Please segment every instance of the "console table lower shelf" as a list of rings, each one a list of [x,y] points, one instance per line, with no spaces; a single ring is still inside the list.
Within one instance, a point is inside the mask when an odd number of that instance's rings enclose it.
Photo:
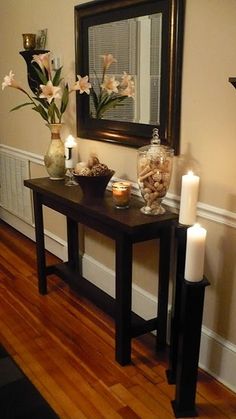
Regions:
[[[111,296],[102,290],[82,276],[80,275],[78,278],[78,274],[71,270],[67,262],[54,265],[52,265],[47,268],[47,275],[55,274],[61,278],[73,289],[80,294],[86,297],[98,307],[102,309],[106,313],[112,317],[115,318],[116,311],[123,310],[117,303],[116,299]],[[135,313],[131,311],[131,327],[130,334],[132,338],[158,329],[158,318],[156,317],[152,319],[145,320],[141,317]]]

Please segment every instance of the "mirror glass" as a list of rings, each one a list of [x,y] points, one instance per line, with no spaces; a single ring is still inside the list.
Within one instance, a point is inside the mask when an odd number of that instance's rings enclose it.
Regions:
[[[174,148],[176,155],[179,151],[180,109],[181,75],[183,30],[184,0],[112,0],[96,0],[75,7],[76,70],[76,74],[82,76],[88,75],[92,87],[89,95],[77,93],[77,132],[80,137],[113,142],[126,146],[140,147],[150,142],[153,128],[158,127],[161,142]]]
[[[161,76],[160,72],[161,66],[161,35],[162,13],[157,14],[142,16],[135,18],[122,20],[89,27],[88,35],[89,55],[89,79],[93,86],[98,97],[103,77],[103,58],[104,54],[111,53],[116,61],[112,63],[106,72],[108,78],[114,77],[119,84],[118,89],[122,82],[122,78],[125,73],[131,76],[133,83],[133,96],[125,99],[119,106],[108,108],[101,117],[104,119],[146,124],[160,125],[160,86]],[[89,108],[91,117],[98,118],[93,99],[93,95],[90,95],[90,99]]]

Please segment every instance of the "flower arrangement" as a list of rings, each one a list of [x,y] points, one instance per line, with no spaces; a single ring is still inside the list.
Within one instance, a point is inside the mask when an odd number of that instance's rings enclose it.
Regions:
[[[98,86],[100,86],[97,93],[92,85],[91,90],[90,91],[94,106],[95,112],[95,116],[97,119],[101,119],[106,111],[117,106],[121,106],[123,101],[129,97],[134,98],[135,89],[134,88],[134,82],[131,75],[127,74],[124,70],[121,81],[116,80],[114,76],[107,74],[107,71],[111,65],[117,61],[112,54],[107,54],[100,56],[103,60],[103,70],[101,82],[98,78],[95,69],[94,71]]]
[[[27,97],[28,101],[13,108],[11,111],[17,110],[26,106],[30,106],[32,110],[37,111],[48,124],[62,123],[62,117],[67,108],[70,93],[74,91],[79,91],[80,94],[86,93],[90,94],[91,85],[88,80],[88,76],[82,77],[78,75],[78,79],[70,89],[69,85],[61,78],[62,66],[53,73],[51,66],[50,52],[42,54],[33,55],[32,65],[33,65],[40,81],[36,91],[35,96],[31,96],[14,78],[14,74],[11,70],[8,76],[6,75],[2,84],[2,91],[7,87],[13,87],[24,93]]]
[[[71,88],[61,77],[62,67],[53,72],[51,66],[50,52],[41,54],[33,55],[32,64],[39,79],[39,83],[36,89],[35,96],[30,95],[14,78],[14,74],[11,70],[8,76],[6,75],[2,84],[2,91],[7,87],[13,87],[24,93],[27,97],[28,101],[13,108],[11,111],[17,110],[26,106],[30,106],[32,110],[38,112],[45,121],[49,124],[61,123],[63,114],[66,110],[69,100],[70,92],[77,91],[81,94],[85,93],[89,95],[91,93],[95,111],[95,115],[91,115],[98,119],[102,118],[105,112],[117,106],[121,106],[123,101],[129,97],[134,97],[134,82],[131,75],[124,72],[121,81],[116,80],[114,76],[106,74],[111,65],[117,61],[112,54],[106,54],[101,56],[103,59],[103,74],[100,82],[95,71],[96,78],[99,88],[97,92],[90,82],[87,75],[83,77],[77,75],[78,79]]]

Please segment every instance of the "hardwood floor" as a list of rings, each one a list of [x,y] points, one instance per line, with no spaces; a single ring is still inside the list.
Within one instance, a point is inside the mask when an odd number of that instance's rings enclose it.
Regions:
[[[167,367],[166,354],[156,354],[153,336],[149,334],[133,341],[132,350],[132,364],[123,368],[114,361],[114,321],[86,300],[71,290],[58,277],[50,276],[47,296],[40,296],[37,287],[35,244],[0,220],[0,341],[14,358],[17,363],[61,418],[78,419],[87,418],[92,419],[103,418],[152,419],[166,419],[174,417],[170,402],[175,396],[175,387],[167,383],[165,373]],[[200,418],[236,418],[236,395],[202,371],[199,371],[197,398],[197,407]],[[48,254],[48,263],[56,261],[55,257]]]

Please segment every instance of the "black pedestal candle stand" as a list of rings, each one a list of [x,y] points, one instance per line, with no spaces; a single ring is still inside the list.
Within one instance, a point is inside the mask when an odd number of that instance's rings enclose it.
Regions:
[[[176,280],[173,299],[174,302],[171,329],[171,337],[169,359],[169,364],[170,368],[166,371],[169,384],[176,384],[175,400],[171,401],[175,417],[190,417],[197,416],[197,411],[195,405],[200,343],[205,288],[209,283],[205,276],[202,281],[196,282],[189,282],[184,279],[184,273],[186,250],[186,243],[187,227],[179,225],[176,229],[177,251]]]
[[[186,245],[186,228],[180,225],[177,225],[175,231],[175,237],[177,245],[176,248],[177,253],[176,256],[176,278],[173,290],[172,308],[171,329],[170,343],[169,356],[169,369],[166,371],[169,384],[176,384],[176,373],[178,356],[178,352],[177,350],[179,337],[180,321],[181,296],[182,284],[182,278],[184,277]]]

